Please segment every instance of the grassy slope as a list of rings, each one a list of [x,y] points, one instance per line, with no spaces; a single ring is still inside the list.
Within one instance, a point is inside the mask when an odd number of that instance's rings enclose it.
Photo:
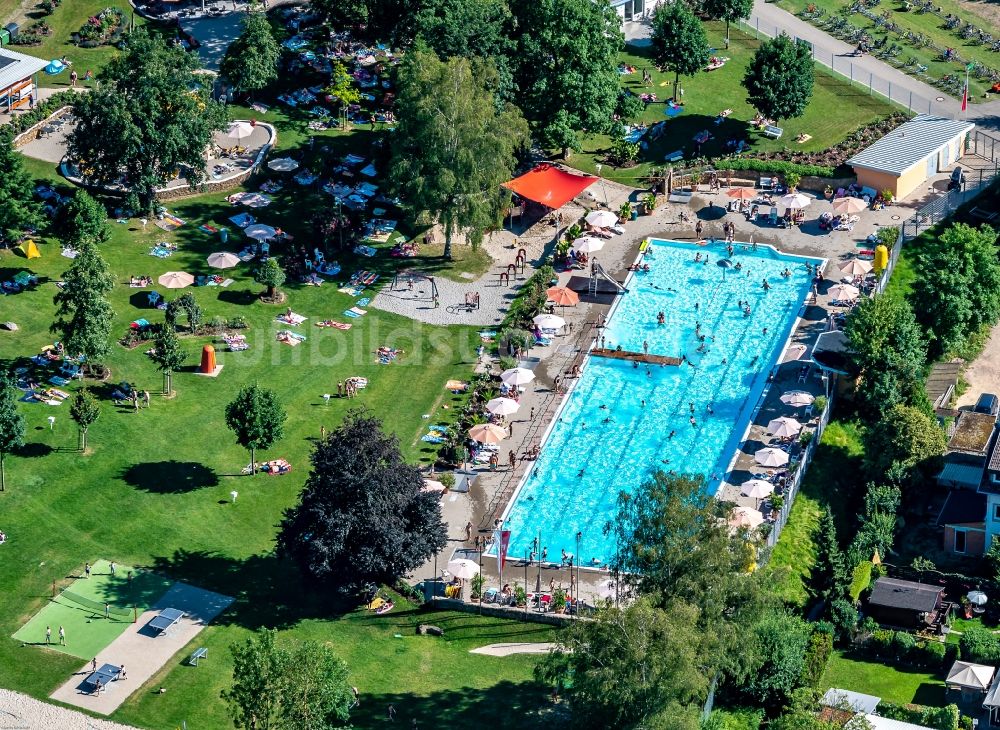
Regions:
[[[681,79],[686,107],[684,113],[668,122],[668,132],[639,157],[643,165],[618,170],[605,166],[601,172],[606,178],[629,184],[643,185],[639,180],[654,166],[663,166],[664,155],[681,148],[689,155],[693,153],[692,137],[702,130],[709,130],[715,138],[703,146],[703,154],[713,156],[723,155],[725,141],[731,137],[748,137],[756,151],[767,151],[785,148],[808,151],[824,150],[840,142],[854,129],[889,113],[893,109],[883,100],[817,69],[813,99],[802,118],[783,121],[784,134],[781,140],[766,139],[754,129],[747,133],[747,123],[754,118],[755,112],[746,102],[746,93],[741,84],[745,69],[760,43],[753,36],[734,29],[729,50],[723,52],[724,24],[711,22],[706,24],[710,43],[719,47],[717,54],[731,58],[724,68]],[[672,94],[673,74],[659,74],[648,57],[649,49],[628,46],[620,60],[637,67],[638,73],[622,77],[624,85],[635,93],[656,92],[659,102],[648,105],[640,121],[650,124],[666,119],[664,115],[665,102]],[[588,135],[584,141],[584,150],[570,159],[572,165],[588,172],[595,172],[594,163],[599,162],[609,148],[610,138],[602,135]],[[643,88],[641,72],[644,67],[653,75],[653,87]],[[714,123],[718,113],[727,108],[734,111],[720,126]],[[812,139],[801,145],[794,141],[799,132],[812,135]]]
[[[886,701],[900,704],[911,703],[930,706],[943,706],[945,702],[945,686],[936,674],[912,670],[903,670],[876,663],[850,658],[836,650],[832,655],[820,684],[822,690],[833,687],[877,695]]]
[[[773,551],[768,567],[777,573],[776,591],[786,602],[802,607],[808,602],[807,582],[816,557],[813,540],[821,512],[828,505],[833,511],[841,540],[847,542],[849,537],[846,526],[852,519],[850,503],[846,496],[855,492],[863,449],[860,431],[855,423],[832,421],[824,432],[820,445],[805,477],[802,488],[795,500],[790,518]]]

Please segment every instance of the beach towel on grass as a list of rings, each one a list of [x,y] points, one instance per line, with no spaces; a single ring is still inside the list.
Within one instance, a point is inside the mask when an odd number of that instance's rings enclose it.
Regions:
[[[290,346],[297,346],[307,338],[303,335],[286,330],[277,332],[276,337],[277,341],[282,342]]]
[[[338,322],[334,320],[325,320],[327,321],[317,322],[316,326],[320,327],[329,328],[334,328],[342,330],[347,330],[351,329],[353,325],[349,323],[344,323]]]
[[[230,217],[229,220],[241,228],[245,228],[255,222],[255,218],[246,212],[244,212],[237,215]]]
[[[344,316],[347,316],[353,318],[358,318],[367,314],[367,311],[361,309],[357,307],[352,307],[344,312]]]
[[[376,253],[376,249],[369,246],[359,245],[354,248],[354,253],[360,255],[367,257],[374,257]]]
[[[365,298],[358,299],[355,304],[358,307],[364,307],[370,304],[371,299],[368,297],[363,297]]]
[[[149,250],[149,255],[159,258],[166,258],[172,255],[173,249],[162,246],[154,246]]]
[[[208,224],[204,224],[198,227],[203,232],[211,234],[215,234],[219,232],[218,228],[212,225]]]
[[[162,219],[157,220],[155,223],[156,226],[166,231],[172,231],[186,224],[185,221],[175,216],[169,214],[165,214]]]
[[[308,319],[307,318],[294,312],[289,315],[283,314],[277,316],[276,321],[286,324],[297,326]]]

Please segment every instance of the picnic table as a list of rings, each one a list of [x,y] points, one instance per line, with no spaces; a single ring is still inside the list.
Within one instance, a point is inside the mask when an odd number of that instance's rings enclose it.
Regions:
[[[173,626],[177,624],[184,615],[182,610],[171,608],[166,608],[161,610],[157,617],[150,621],[149,627],[155,631],[158,636],[167,633]]]
[[[106,687],[109,683],[118,679],[120,674],[120,667],[105,662],[100,668],[93,672],[84,680],[84,684],[92,687],[94,692],[98,691],[100,687]]]

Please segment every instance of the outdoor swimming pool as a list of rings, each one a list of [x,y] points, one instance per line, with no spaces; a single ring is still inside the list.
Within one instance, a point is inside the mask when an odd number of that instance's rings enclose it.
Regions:
[[[504,528],[511,531],[508,555],[512,560],[525,557],[538,537],[551,562],[559,562],[561,550],[576,554],[576,534],[579,530],[581,565],[604,565],[613,555],[613,538],[604,534],[604,526],[613,519],[618,492],[634,492],[658,469],[704,475],[715,492],[741,440],[770,371],[781,352],[813,281],[806,265],[820,260],[784,255],[766,246],[754,251],[739,242],[730,261],[741,268],[723,269],[717,262],[728,256],[724,242],[706,246],[658,240],[651,243],[644,260],[652,270],[631,275],[627,293],[620,298],[603,332],[606,348],[642,352],[645,341],[651,354],[688,358],[679,366],[649,365],[592,356],[547,437],[540,455],[506,511]],[[750,316],[737,304],[749,302]],[[657,313],[665,314],[665,324],[657,324]],[[697,253],[709,263],[694,262]],[[765,277],[771,290],[762,288]]]

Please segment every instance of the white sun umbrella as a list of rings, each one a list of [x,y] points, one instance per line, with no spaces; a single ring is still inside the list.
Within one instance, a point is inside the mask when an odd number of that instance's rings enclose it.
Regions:
[[[421,492],[432,493],[442,493],[446,491],[445,485],[441,481],[427,479],[425,478],[423,482],[423,487],[421,488]]]
[[[775,487],[772,483],[761,479],[752,479],[741,485],[741,494],[747,497],[759,500],[771,495]]]
[[[268,168],[274,171],[281,172],[290,172],[295,170],[300,166],[298,162],[291,158],[287,157],[274,159],[268,162]]]
[[[776,448],[771,447],[767,447],[757,451],[754,455],[755,461],[759,464],[766,467],[778,467],[786,465],[789,460],[789,456],[786,452]]]
[[[604,247],[604,240],[590,236],[584,236],[573,241],[572,247],[575,251],[583,253],[593,253],[599,251]]]
[[[520,406],[518,402],[509,398],[500,397],[490,400],[486,405],[486,409],[491,413],[495,415],[508,416],[518,411]]]
[[[977,590],[969,592],[966,596],[969,602],[977,606],[985,605],[988,601],[987,595],[984,592]]]
[[[503,372],[501,375],[502,382],[509,386],[520,386],[529,383],[535,379],[533,372],[524,368],[513,368]]]
[[[793,418],[783,416],[772,420],[768,423],[767,430],[769,433],[782,438],[796,436],[802,429],[802,424]]]
[[[815,396],[807,392],[799,390],[795,390],[786,392],[780,396],[780,400],[786,404],[795,407],[804,407],[812,404],[815,400]]]
[[[836,213],[850,215],[859,213],[867,209],[868,205],[865,201],[859,198],[851,197],[842,197],[833,201],[832,208]]]
[[[856,299],[859,295],[859,289],[853,285],[847,284],[836,284],[829,289],[828,292],[829,296],[836,300],[840,300],[847,301]]]
[[[606,227],[614,225],[618,220],[618,216],[610,211],[598,210],[588,214],[585,219],[587,223],[597,227]]]
[[[813,201],[807,196],[800,193],[792,193],[779,198],[778,205],[785,208],[800,209],[809,205]]]
[[[733,509],[730,516],[729,521],[730,526],[737,528],[746,528],[753,529],[762,524],[764,520],[763,516],[758,510],[740,506]]]
[[[235,139],[243,139],[248,137],[253,133],[254,128],[249,122],[243,121],[233,121],[226,130],[226,136]]]
[[[269,239],[276,235],[276,231],[273,227],[263,224],[254,224],[245,228],[244,233],[249,237],[261,241]]]
[[[236,266],[240,263],[239,257],[232,253],[228,252],[216,252],[207,257],[207,261],[208,265],[214,268],[223,269],[232,268]]]
[[[158,283],[166,288],[171,289],[184,288],[194,283],[194,278],[191,274],[184,272],[173,271],[167,272],[158,278]]]
[[[553,314],[541,314],[533,318],[533,322],[540,328],[545,329],[560,329],[565,325],[565,321],[563,318]]]
[[[873,268],[873,263],[856,258],[852,258],[842,264],[838,267],[840,271],[850,276],[859,276],[869,273]]]
[[[458,558],[448,562],[446,570],[453,576],[462,579],[471,579],[480,573],[478,564],[474,561],[462,558]]]
[[[251,193],[240,200],[240,203],[245,206],[252,208],[259,208],[266,207],[272,203],[273,199],[268,195],[261,193]]]

